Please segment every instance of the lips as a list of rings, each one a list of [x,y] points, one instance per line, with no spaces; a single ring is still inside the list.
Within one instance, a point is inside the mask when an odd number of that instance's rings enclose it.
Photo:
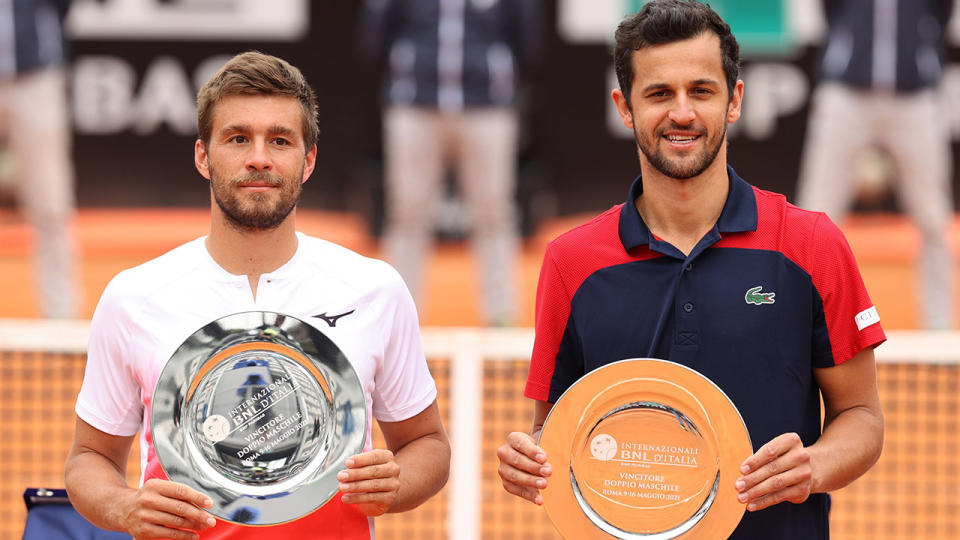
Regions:
[[[660,137],[670,146],[677,149],[685,149],[690,147],[697,143],[698,140],[705,135],[704,133],[686,130],[676,130],[672,130],[661,132]]]
[[[235,185],[240,188],[246,188],[258,190],[265,190],[271,188],[276,188],[281,186],[281,179],[279,178],[263,174],[256,174],[252,175],[247,175],[234,180]]]
[[[242,183],[238,184],[238,187],[245,188],[268,188],[279,187],[279,184],[270,183],[266,182],[252,182],[248,183]]]

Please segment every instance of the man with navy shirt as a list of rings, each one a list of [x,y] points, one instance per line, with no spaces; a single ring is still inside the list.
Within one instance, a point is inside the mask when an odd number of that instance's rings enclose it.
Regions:
[[[689,366],[713,380],[739,408],[755,446],[755,453],[744,461],[734,486],[747,512],[731,538],[829,538],[827,492],[846,486],[875,464],[882,448],[883,422],[877,390],[873,348],[886,339],[850,249],[839,229],[823,214],[793,207],[783,196],[755,188],[739,177],[726,162],[726,126],[739,118],[745,85],[739,79],[739,48],[727,24],[708,6],[689,0],[653,0],[617,29],[615,59],[620,88],[611,93],[624,125],[635,131],[641,172],[630,188],[628,201],[552,241],[545,252],[538,288],[535,344],[525,394],[536,401],[533,434],[512,432],[498,452],[505,490],[538,504],[553,467],[536,440],[552,404],[579,378],[594,369],[624,358],[658,357]],[[820,396],[826,405],[822,431],[820,421]]]

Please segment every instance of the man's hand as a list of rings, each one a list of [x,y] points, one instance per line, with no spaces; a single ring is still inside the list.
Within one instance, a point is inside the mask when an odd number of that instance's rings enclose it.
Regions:
[[[125,501],[121,505],[121,522],[127,532],[137,539],[156,539],[189,540],[198,539],[199,535],[195,531],[203,531],[216,525],[216,520],[209,514],[197,507],[208,508],[213,504],[210,498],[182,484],[164,480],[152,479],[146,482]]]
[[[387,512],[397,498],[400,487],[400,465],[395,461],[393,451],[382,449],[378,449],[351,457],[346,460],[347,469],[338,473],[339,489],[343,494],[342,499],[344,503],[354,504],[367,516],[378,516]]]
[[[785,501],[800,503],[806,500],[812,491],[813,475],[809,453],[796,433],[788,433],[779,436],[767,443],[741,465],[742,476],[735,483],[739,502],[747,504],[748,511],[756,511]]]
[[[513,432],[508,435],[506,443],[498,449],[497,453],[500,463],[498,471],[501,478],[504,489],[510,493],[528,500],[538,505],[542,505],[543,501],[539,491],[547,486],[547,479],[552,473],[552,466],[548,463],[545,451],[538,446],[531,435],[520,432]]]

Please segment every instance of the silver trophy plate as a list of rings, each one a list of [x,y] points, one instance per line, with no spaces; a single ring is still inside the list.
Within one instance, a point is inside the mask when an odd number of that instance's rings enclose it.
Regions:
[[[211,497],[214,506],[207,511],[220,519],[246,525],[269,525],[295,520],[326,504],[338,491],[337,473],[345,468],[345,459],[363,451],[368,424],[363,387],[352,365],[333,342],[313,326],[287,315],[270,312],[244,312],[217,319],[192,334],[174,353],[159,376],[151,408],[151,425],[154,448],[161,465],[170,480],[182,483]]]

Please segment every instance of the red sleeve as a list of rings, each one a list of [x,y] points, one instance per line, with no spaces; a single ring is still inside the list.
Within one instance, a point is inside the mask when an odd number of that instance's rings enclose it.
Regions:
[[[547,401],[557,355],[570,312],[570,293],[566,288],[554,257],[551,243],[547,248],[541,268],[538,284],[535,309],[535,341],[524,395],[535,400]]]
[[[814,286],[821,297],[834,365],[840,364],[848,360],[865,348],[878,345],[886,339],[877,311],[869,297],[852,251],[840,229],[824,214],[820,214],[815,223],[813,233],[813,251],[807,271],[811,274]]]

